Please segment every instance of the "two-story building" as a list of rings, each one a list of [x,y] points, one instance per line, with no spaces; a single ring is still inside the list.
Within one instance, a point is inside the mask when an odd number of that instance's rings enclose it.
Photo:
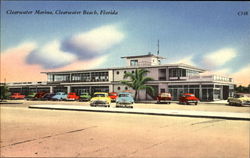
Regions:
[[[174,100],[177,100],[181,93],[193,93],[202,100],[212,100],[227,99],[228,97],[233,95],[234,85],[232,78],[231,78],[214,75],[205,76],[201,74],[205,72],[205,70],[189,65],[180,63],[178,64],[161,64],[161,60],[166,58],[151,54],[146,55],[120,57],[126,60],[126,67],[118,67],[98,69],[79,70],[69,71],[47,72],[41,72],[47,75],[48,80],[45,82],[36,83],[32,82],[22,85],[22,83],[10,83],[9,85],[11,92],[20,92],[25,93],[42,91],[54,93],[57,92],[75,92],[79,94],[83,92],[88,92],[92,94],[95,92],[118,92],[129,91],[134,94],[134,90],[125,85],[122,85],[120,81],[125,79],[123,77],[126,72],[134,73],[136,69],[146,69],[149,71],[148,76],[154,79],[146,84],[150,85],[156,89],[156,94],[152,94],[146,90],[140,90],[139,95],[141,100],[153,100],[157,94],[162,92],[170,92],[172,95]]]

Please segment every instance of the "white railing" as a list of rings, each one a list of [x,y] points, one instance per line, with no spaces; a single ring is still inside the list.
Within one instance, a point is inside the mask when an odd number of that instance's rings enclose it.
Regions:
[[[208,75],[204,76],[201,75],[197,76],[189,76],[187,80],[191,80],[194,81],[192,80],[207,81],[218,81],[229,82],[233,82],[233,79],[228,77],[221,76],[215,75]]]

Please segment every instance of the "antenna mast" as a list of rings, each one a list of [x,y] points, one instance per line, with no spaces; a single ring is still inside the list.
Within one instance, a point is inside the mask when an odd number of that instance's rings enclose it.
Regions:
[[[157,45],[158,50],[157,51],[157,55],[159,55],[159,39]]]

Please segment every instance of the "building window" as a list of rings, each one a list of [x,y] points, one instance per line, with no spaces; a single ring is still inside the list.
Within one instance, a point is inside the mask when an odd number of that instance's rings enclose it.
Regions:
[[[134,71],[131,72],[134,73]]]
[[[128,90],[128,87],[125,87],[125,90]]]
[[[124,74],[128,73],[126,72],[128,71],[124,71]]]
[[[173,68],[169,69],[169,77],[185,77],[193,75],[196,75],[198,72],[190,70],[183,69],[177,68]]]
[[[53,82],[53,75],[52,74],[48,74],[47,78],[48,76],[48,82]]]
[[[118,87],[117,90],[120,90],[122,88]]]
[[[137,66],[138,64],[138,60],[130,60],[130,66]]]
[[[119,71],[116,71],[116,74],[119,75]]]
[[[69,82],[70,80],[70,75],[68,74],[58,74],[54,75],[54,81],[59,82],[57,81],[64,82]]]
[[[91,81],[94,82],[103,82],[108,81],[108,72],[91,72]]]
[[[159,74],[158,79],[161,80],[166,80],[166,69],[159,69],[158,72]]]

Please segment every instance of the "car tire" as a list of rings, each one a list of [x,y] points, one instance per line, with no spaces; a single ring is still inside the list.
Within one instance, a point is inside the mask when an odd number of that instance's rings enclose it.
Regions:
[[[194,104],[197,105],[199,103],[197,102]]]

